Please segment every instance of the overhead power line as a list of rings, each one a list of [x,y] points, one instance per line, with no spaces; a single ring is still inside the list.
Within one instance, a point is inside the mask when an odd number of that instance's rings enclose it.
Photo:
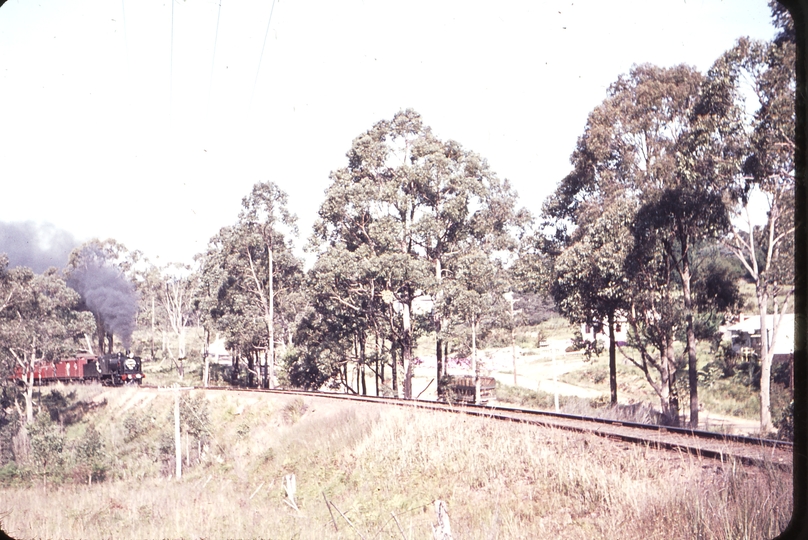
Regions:
[[[170,74],[169,109],[169,117],[171,116],[171,112],[173,100],[173,41],[174,19],[174,6],[175,0],[171,0],[172,9],[171,10],[171,38],[170,61]]]
[[[252,104],[259,74],[265,47],[267,38],[269,31],[272,18],[272,15],[274,11],[275,0],[273,0],[264,39],[260,57],[254,82],[250,103],[250,109],[252,106]]]
[[[209,86],[208,99],[208,106],[209,106],[212,84],[215,62],[215,58],[217,45],[218,35],[218,31],[220,19],[222,1],[219,0],[219,5],[218,9],[215,35],[213,53]]]

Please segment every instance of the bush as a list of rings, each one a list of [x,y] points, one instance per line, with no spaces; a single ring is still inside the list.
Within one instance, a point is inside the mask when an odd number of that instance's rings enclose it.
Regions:
[[[284,422],[290,425],[296,424],[305,413],[308,408],[303,399],[299,398],[295,398],[284,406],[282,410]]]
[[[138,411],[134,411],[125,417],[123,422],[124,432],[124,441],[128,443],[136,439],[146,432],[147,432],[150,426],[146,415]]]
[[[23,473],[18,467],[16,463],[12,461],[0,467],[0,485],[5,486],[13,485],[22,479]]]
[[[777,428],[777,436],[780,440],[793,441],[794,435],[794,404],[793,399],[788,406],[784,409],[779,417],[774,420],[774,424]]]
[[[60,468],[63,461],[62,452],[64,448],[64,436],[59,425],[53,423],[49,414],[39,414],[29,428],[31,455],[36,471],[43,476],[43,482],[46,482],[49,473]]]
[[[107,462],[104,443],[98,430],[91,424],[87,428],[76,446],[75,455],[77,464],[74,470],[74,478],[79,479],[83,482],[85,478],[90,485],[93,480],[100,481],[106,478]]]

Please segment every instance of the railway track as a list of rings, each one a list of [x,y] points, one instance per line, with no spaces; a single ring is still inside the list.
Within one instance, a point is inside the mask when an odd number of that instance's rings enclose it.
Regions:
[[[253,392],[365,402],[403,407],[413,407],[488,418],[495,420],[517,422],[598,435],[612,440],[644,445],[654,449],[670,450],[722,461],[735,460],[747,465],[777,468],[786,471],[791,471],[793,444],[788,442],[696,430],[626,422],[560,413],[495,405],[461,405],[423,400],[405,400],[393,398],[292,390],[274,390],[233,387],[197,387],[196,390]],[[157,387],[143,385],[149,388]]]

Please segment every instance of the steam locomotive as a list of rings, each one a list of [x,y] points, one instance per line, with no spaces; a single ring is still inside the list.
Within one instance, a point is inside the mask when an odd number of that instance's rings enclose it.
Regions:
[[[145,377],[142,371],[141,358],[130,354],[117,353],[99,356],[87,354],[79,354],[72,358],[67,358],[52,362],[43,361],[35,364],[33,372],[34,384],[47,384],[58,381],[67,382],[92,382],[96,381],[109,386],[117,386],[125,384],[140,384]],[[24,375],[22,368],[18,366],[13,374],[12,379],[22,382]]]

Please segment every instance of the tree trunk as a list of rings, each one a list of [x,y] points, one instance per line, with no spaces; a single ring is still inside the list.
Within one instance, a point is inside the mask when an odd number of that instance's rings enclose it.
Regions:
[[[437,393],[438,398],[442,397],[444,393],[442,382],[443,366],[443,343],[442,339],[438,338],[436,340],[436,371]],[[440,322],[436,321],[436,328],[439,333],[440,330]]]
[[[186,351],[186,329],[184,324],[179,328],[178,335],[178,358],[184,358],[187,356]]]
[[[392,387],[393,391],[398,398],[402,397],[399,387],[398,382],[398,362],[396,358],[395,346],[391,346],[392,372],[391,379],[392,377]]]
[[[151,303],[151,334],[150,338],[151,343],[150,352],[152,360],[154,359],[155,333],[155,300],[154,295],[152,292]]]
[[[614,312],[609,312],[608,316],[609,334],[610,341],[609,344],[609,371],[611,402],[612,407],[617,405],[617,391],[616,368],[616,346],[615,329]],[[515,368],[515,359],[514,361],[514,370]]]
[[[366,352],[365,349],[365,338],[364,333],[361,333],[359,337],[359,347],[360,369],[361,391],[362,395],[367,395],[367,391],[365,375]]]
[[[479,365],[477,359],[476,336],[476,319],[473,314],[471,319],[472,341],[472,368],[474,375],[475,388],[474,393],[474,404],[480,404],[480,390],[479,369]]]
[[[204,387],[208,387],[209,383],[209,356],[210,334],[209,330],[206,327],[204,330],[204,346],[203,354],[204,362],[203,385]]]
[[[175,389],[174,424],[175,446],[175,474],[177,479],[181,479],[182,475],[182,460],[181,441],[180,422],[179,391]]]
[[[676,381],[676,369],[674,345],[674,340],[672,336],[667,336],[666,351],[666,358],[665,371],[667,374],[667,389],[669,408],[671,416],[670,419],[673,426],[679,426],[679,403],[678,392],[675,385]]]
[[[275,388],[275,367],[274,310],[274,269],[273,246],[270,246],[268,254],[268,264],[269,268],[268,281],[269,294],[268,311],[268,353],[267,357],[269,374],[269,388]]]
[[[403,325],[402,348],[402,355],[404,374],[404,399],[412,399],[412,379],[413,375],[412,358],[412,339],[411,320],[410,316],[411,312],[411,299],[408,298],[407,302],[403,304]]]
[[[770,403],[771,354],[769,348],[767,310],[768,312],[768,295],[765,290],[758,291],[758,301],[760,321],[760,356],[761,368],[760,391],[760,429],[761,437],[772,431]]]
[[[439,310],[433,307],[436,342],[436,384],[437,382],[436,393],[438,398],[442,397],[444,392],[442,381],[442,370],[443,366],[442,347],[442,340],[440,335],[442,324]],[[435,275],[438,286],[435,301],[441,295],[440,284],[442,277],[442,271],[440,258],[435,260]]]
[[[511,340],[512,354],[513,368],[514,386],[518,386],[517,371],[516,353],[515,342],[515,329],[512,325],[511,332]]]
[[[690,401],[690,426],[693,430],[698,428],[698,420],[699,416],[697,366],[696,344],[694,327],[693,312],[693,305],[691,293],[691,275],[688,255],[686,251],[687,249],[687,244],[682,242],[682,272],[681,272],[683,296],[686,318],[686,342],[688,361],[688,374]]]
[[[34,377],[34,373],[32,367],[30,367],[26,376],[26,390],[25,394],[26,414],[26,420],[29,425],[33,422],[33,395]]]

